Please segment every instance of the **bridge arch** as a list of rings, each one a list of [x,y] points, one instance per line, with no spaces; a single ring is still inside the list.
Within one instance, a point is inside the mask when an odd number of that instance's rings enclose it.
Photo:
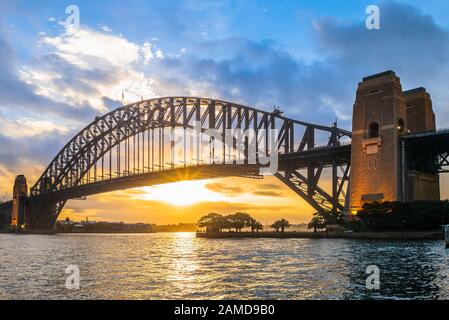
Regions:
[[[319,139],[326,147],[321,151],[326,151],[330,148],[341,150],[341,138],[351,139],[351,132],[333,126],[329,127],[307,123],[285,117],[277,110],[270,112],[225,101],[196,97],[165,97],[138,102],[124,106],[98,117],[71,139],[51,162],[31,189],[28,201],[29,223],[35,228],[42,228],[54,223],[68,199],[85,195],[115,190],[132,185],[138,185],[163,174],[172,175],[189,175],[198,177],[240,176],[257,177],[261,165],[249,163],[248,146],[252,142],[266,153],[277,153],[281,161],[276,176],[316,208],[322,209],[325,202],[331,203],[331,207],[341,210],[343,206],[338,198],[342,193],[339,186],[333,189],[338,193],[337,200],[317,186],[324,164],[319,162],[320,151],[315,147]],[[233,166],[217,165],[226,161],[226,149],[216,150],[212,146],[207,163],[201,156],[193,161],[191,153],[187,164],[184,149],[184,161],[176,163],[165,161],[165,130],[172,130],[176,128],[190,130],[199,128],[201,132],[213,129],[221,133],[224,140],[227,131],[254,130],[255,134],[251,141],[246,137],[243,163],[232,162]],[[318,158],[310,160],[297,167],[301,161],[291,159],[307,153],[316,153]],[[268,129],[277,129],[276,145],[268,146]],[[309,170],[306,180],[297,171],[308,163],[315,167]],[[349,160],[347,154],[333,165],[348,164]],[[167,148],[173,152],[172,145]],[[130,152],[134,153],[131,161]],[[216,156],[222,160],[216,161]]]

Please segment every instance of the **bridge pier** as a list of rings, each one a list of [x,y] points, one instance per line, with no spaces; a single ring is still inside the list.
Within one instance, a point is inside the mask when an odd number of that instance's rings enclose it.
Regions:
[[[49,198],[31,199],[28,195],[28,188],[25,176],[20,175],[16,177],[13,189],[13,200],[5,203],[0,203],[0,231],[20,232],[33,231],[46,231],[51,230],[54,226],[60,211],[60,201],[53,200]]]
[[[60,212],[58,208],[58,202],[50,200],[39,200],[37,201],[27,201],[28,217],[29,222],[27,230],[40,231],[46,231],[50,230],[54,227]]]
[[[373,76],[365,77],[358,87],[353,113],[353,123],[351,161],[350,200],[350,210],[354,214],[363,207],[364,203],[372,202],[397,201],[440,200],[439,179],[438,173],[432,168],[427,171],[413,168],[412,165],[422,154],[426,157],[425,161],[432,163],[437,159],[433,152],[424,153],[422,149],[415,153],[407,147],[403,139],[409,135],[421,132],[436,132],[435,117],[432,108],[432,103],[429,95],[423,87],[403,92],[400,80],[393,71],[387,71]]]
[[[26,179],[24,175],[20,175],[16,177],[13,189],[13,194],[12,209],[10,225],[10,230],[15,231],[20,231],[25,229],[29,223],[27,208],[25,201],[26,197],[27,199],[28,188]]]

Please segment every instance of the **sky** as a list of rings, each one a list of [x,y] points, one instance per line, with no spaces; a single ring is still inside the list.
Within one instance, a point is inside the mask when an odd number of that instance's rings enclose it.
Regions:
[[[203,96],[241,103],[270,111],[274,105],[280,106],[288,117],[329,126],[337,117],[339,126],[350,130],[352,111],[357,84],[364,76],[392,69],[401,79],[404,90],[424,86],[431,94],[439,128],[449,127],[449,91],[447,85],[449,70],[449,21],[446,15],[449,5],[445,0],[421,1],[366,1],[362,0],[306,1],[194,0],[180,1],[19,1],[1,0],[0,8],[0,199],[9,199],[16,174],[25,174],[30,185],[34,183],[47,165],[70,138],[96,117],[121,105],[121,94],[125,92],[125,103],[162,96]],[[313,210],[307,204],[272,176],[261,180],[231,178],[124,191],[90,197],[87,201],[70,201],[60,217],[78,219],[88,216],[92,220],[162,223],[194,222],[202,215],[211,211],[225,214],[244,210],[264,222],[286,217],[293,223],[309,221]],[[372,4],[379,5],[381,29],[369,30],[365,27],[366,7]],[[80,29],[75,32],[65,27],[66,7],[75,4],[80,10]],[[168,193],[183,194],[187,191],[201,196],[193,202],[163,198]],[[448,177],[443,177],[443,197],[448,198]]]

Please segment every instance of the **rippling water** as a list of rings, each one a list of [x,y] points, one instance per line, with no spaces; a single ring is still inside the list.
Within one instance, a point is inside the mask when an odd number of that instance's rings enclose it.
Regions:
[[[29,235],[0,235],[0,299],[241,299],[408,299],[412,298],[449,299],[449,250],[445,250],[442,241],[376,241],[312,239],[196,239],[193,233],[162,233],[139,235],[59,235],[51,236]],[[366,276],[365,272],[368,265],[377,265],[381,270],[380,291],[370,291],[365,287]],[[81,281],[79,290],[67,290],[65,284],[67,275],[65,271],[68,265],[76,265],[80,268]]]

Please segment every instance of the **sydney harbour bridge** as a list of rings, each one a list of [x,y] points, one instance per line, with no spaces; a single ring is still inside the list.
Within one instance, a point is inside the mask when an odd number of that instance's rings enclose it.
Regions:
[[[270,156],[276,159],[276,167],[273,174],[316,210],[348,212],[352,148],[351,143],[352,133],[335,125],[327,126],[313,124],[285,117],[278,109],[270,112],[229,102],[199,97],[166,97],[142,101],[121,107],[95,119],[69,141],[50,163],[35,184],[28,190],[24,176],[18,176],[14,187],[13,200],[0,204],[0,227],[9,226],[25,230],[47,230],[53,227],[68,200],[124,189],[168,183],[184,180],[206,179],[232,176],[252,178],[263,178],[262,170],[268,166],[262,159]],[[408,153],[417,155],[407,158],[407,168],[435,173],[444,172],[449,165],[448,133],[434,131],[426,135],[406,134],[400,138]],[[423,147],[429,149],[429,141],[434,148],[421,161]],[[175,130],[184,135],[184,139],[172,139]],[[198,131],[205,134],[207,139],[199,138]],[[212,128],[215,133],[213,137],[207,134]],[[269,139],[274,134],[276,139]]]
[[[24,216],[19,222],[32,229],[47,229],[54,224],[59,214],[68,200],[116,190],[167,183],[183,180],[203,179],[232,176],[260,178],[261,161],[250,161],[250,145],[254,146],[259,155],[262,148],[266,153],[279,152],[276,176],[301,196],[317,210],[343,210],[345,201],[345,187],[348,181],[350,154],[350,145],[341,145],[340,140],[351,136],[350,132],[338,128],[311,124],[287,118],[277,111],[268,112],[232,103],[210,99],[185,97],[169,97],[143,101],[125,106],[97,118],[70,140],[48,166],[39,179],[30,189],[29,194],[22,196],[23,206],[19,215]],[[217,146],[213,139],[194,144],[189,137],[198,125],[202,131],[213,129],[223,133],[223,143],[225,138],[225,132],[240,132],[252,129],[255,134],[245,136],[243,152],[238,153]],[[324,168],[332,165],[334,176],[331,194],[318,185]],[[175,148],[173,139],[169,137],[175,128],[185,129],[184,148]],[[267,136],[270,130],[277,129],[276,145],[269,146]],[[12,201],[2,204],[3,216],[12,209]],[[317,139],[324,147],[316,148]],[[308,169],[306,174],[301,173],[301,169]]]

